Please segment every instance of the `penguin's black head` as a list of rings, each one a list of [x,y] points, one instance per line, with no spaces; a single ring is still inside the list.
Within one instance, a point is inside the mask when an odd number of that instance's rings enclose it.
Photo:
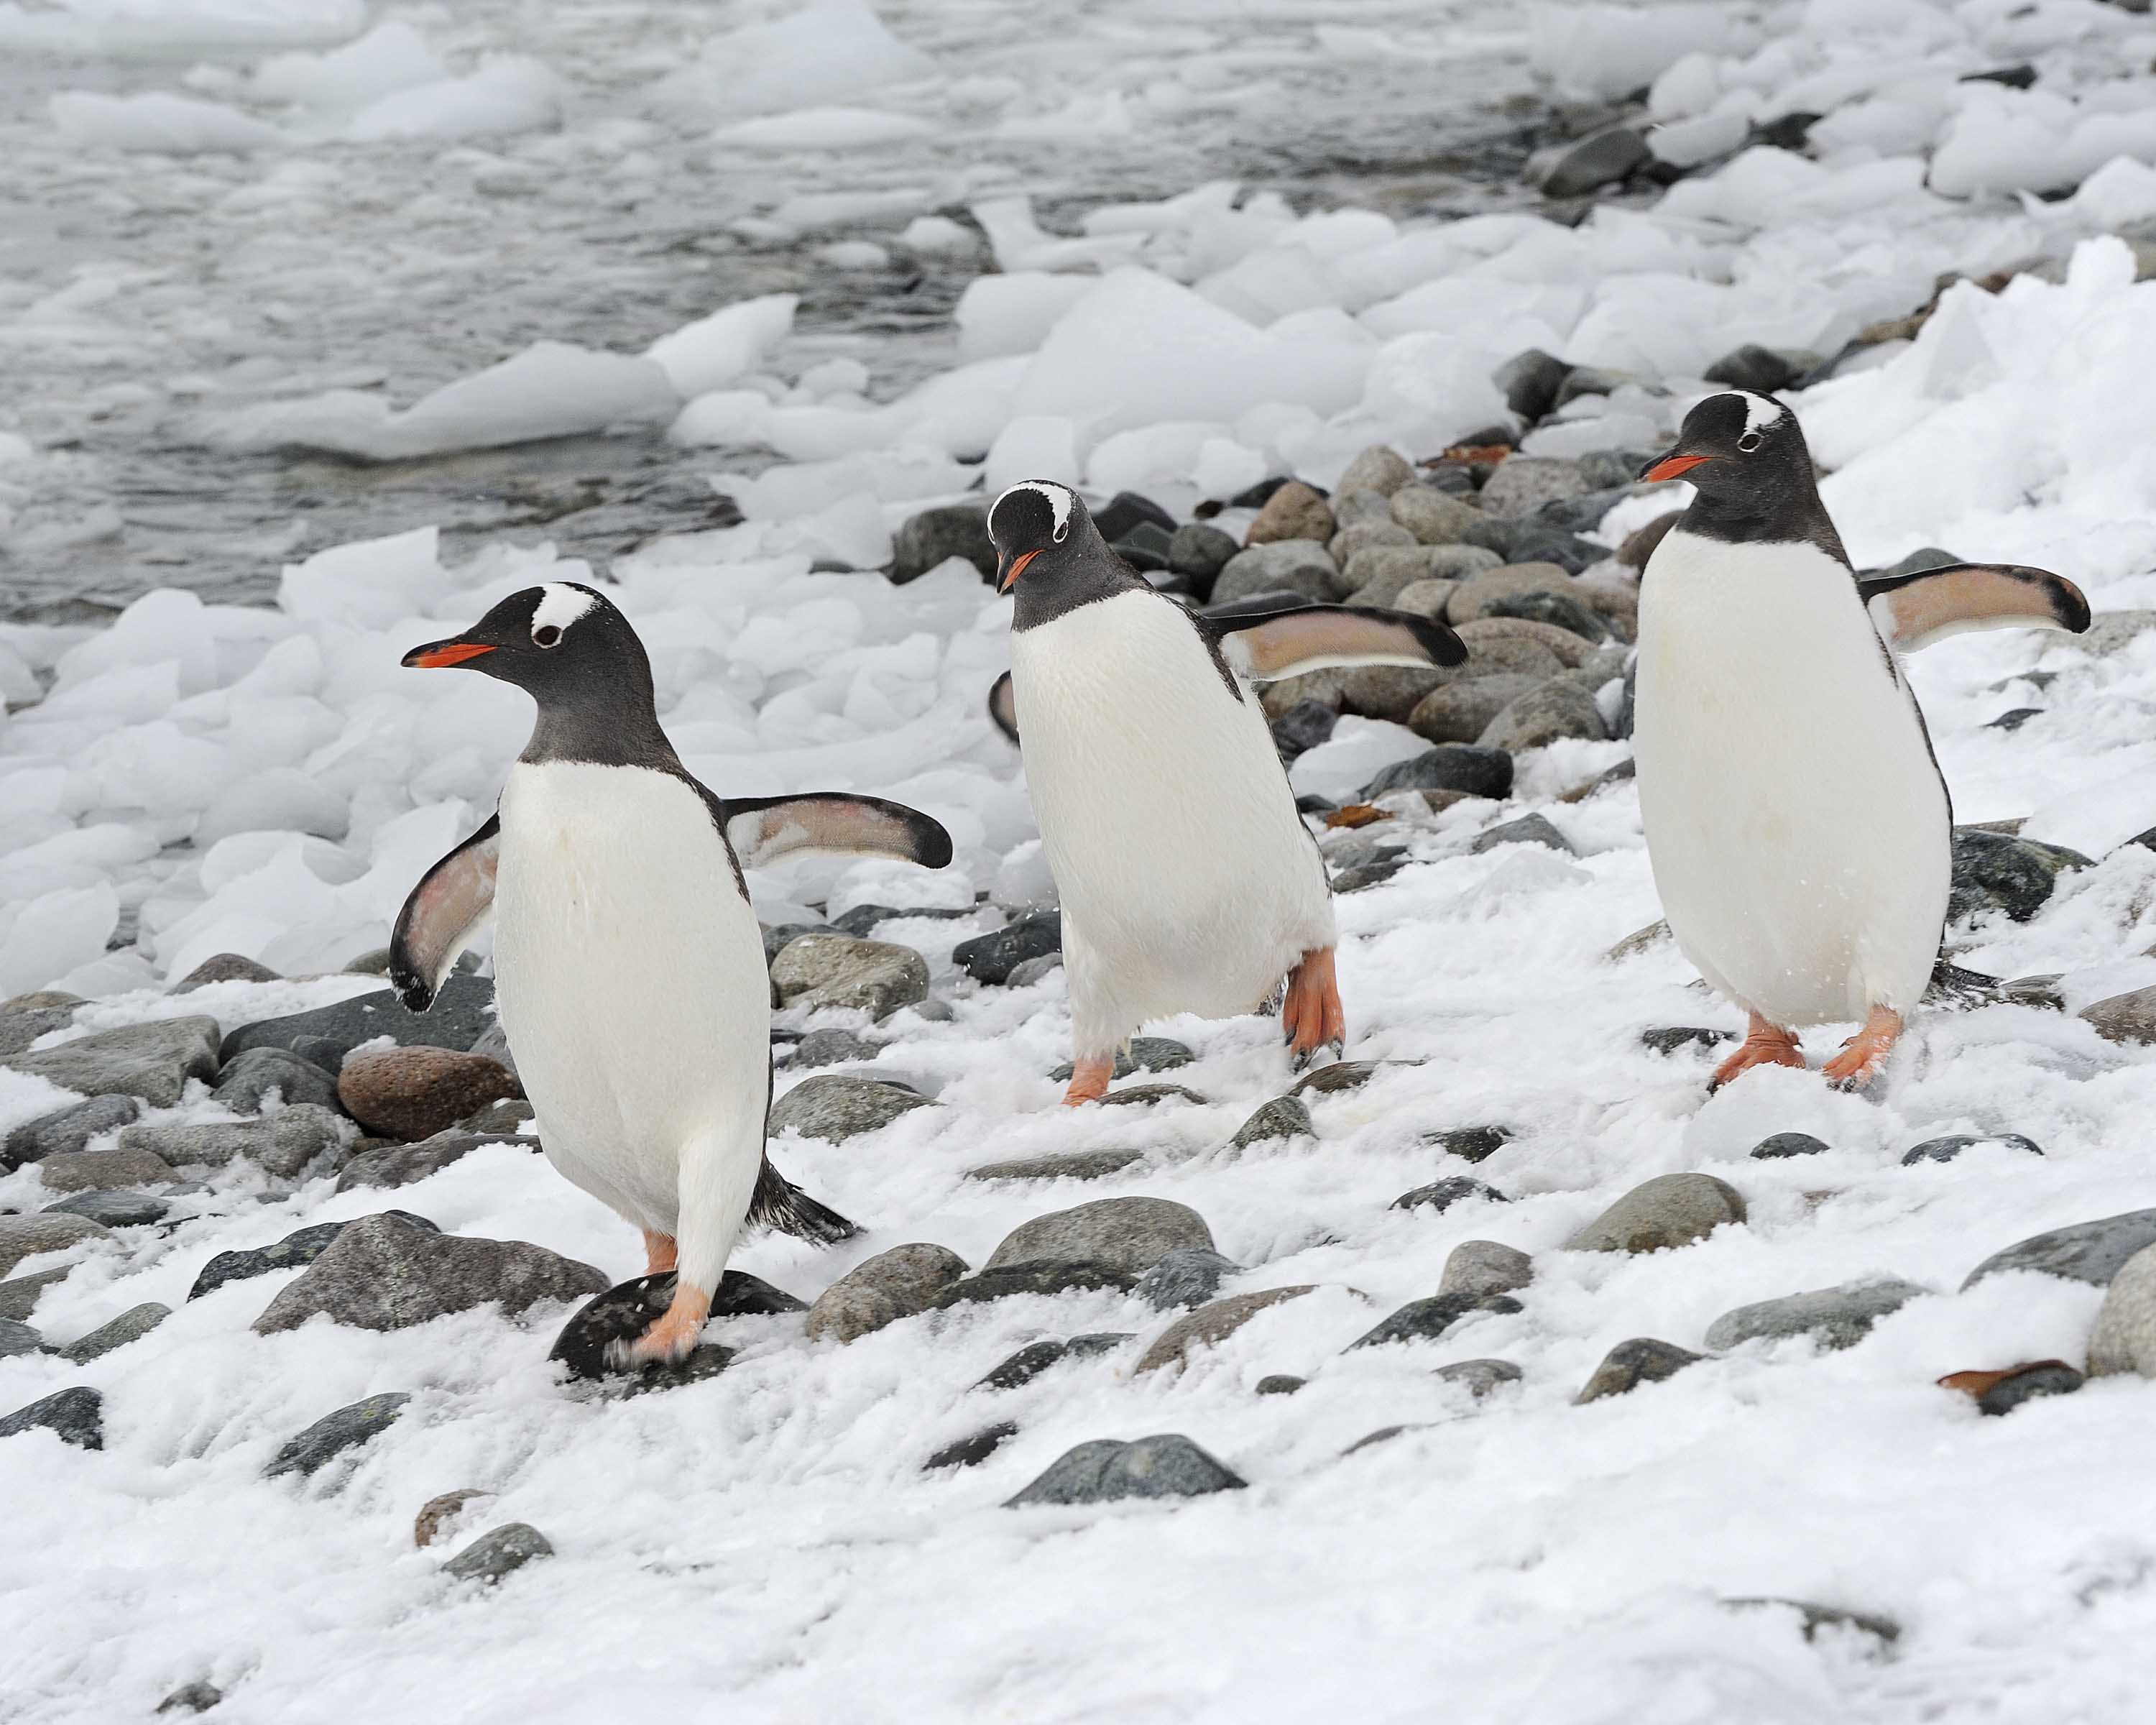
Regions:
[[[1795,487],[1810,493],[1815,487],[1810,454],[1794,413],[1770,396],[1748,391],[1733,391],[1707,397],[1686,415],[1675,449],[1648,464],[1640,477],[1651,482],[1685,477],[1703,494],[1727,499]]]
[[[516,685],[532,695],[543,711],[573,706],[600,711],[627,703],[632,710],[651,708],[654,690],[648,657],[633,628],[613,603],[594,589],[579,583],[554,583],[516,592],[501,601],[464,634],[413,649],[400,661],[408,668],[463,666]]]
[[[996,583],[998,593],[1010,593],[1022,578],[1045,585],[1075,567],[1098,537],[1085,505],[1070,489],[1051,481],[1031,480],[1014,484],[998,497],[988,513],[987,529],[999,557]]]

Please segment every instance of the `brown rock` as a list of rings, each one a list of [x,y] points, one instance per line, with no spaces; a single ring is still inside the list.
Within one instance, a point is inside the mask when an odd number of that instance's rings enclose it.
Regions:
[[[475,1500],[491,1497],[495,1494],[475,1488],[465,1488],[438,1495],[424,1505],[414,1521],[414,1546],[424,1548],[432,1544],[464,1513],[467,1506]]]
[[[1585,663],[1596,651],[1595,644],[1555,624],[1523,619],[1498,617],[1478,619],[1457,625],[1457,632],[1470,649],[1470,659],[1465,669],[1466,674],[1476,674],[1476,655],[1488,655],[1499,642],[1527,642],[1538,644],[1558,660],[1559,669],[1573,669]],[[1491,666],[1491,670],[1516,668],[1511,665]]]
[[[1245,539],[1246,546],[1292,540],[1331,541],[1337,529],[1331,504],[1312,487],[1301,480],[1291,480],[1275,491],[1252,522]]]
[[[1405,722],[1419,735],[1434,742],[1475,742],[1500,713],[1515,699],[1540,685],[1540,680],[1532,675],[1503,674],[1452,683],[1433,691],[1415,706]]]
[[[1204,1305],[1173,1322],[1152,1342],[1136,1365],[1135,1372],[1143,1373],[1172,1364],[1184,1364],[1192,1348],[1216,1346],[1262,1311],[1315,1291],[1312,1285],[1301,1285],[1235,1295]]]
[[[1625,567],[1642,571],[1664,537],[1681,516],[1682,511],[1672,511],[1631,531],[1615,552],[1615,560]]]
[[[1446,617],[1455,624],[1485,618],[1492,604],[1502,598],[1528,593],[1572,593],[1572,578],[1563,567],[1551,562],[1533,562],[1502,566],[1472,577],[1461,583],[1453,595]]]
[[[499,1063],[484,1055],[420,1045],[356,1051],[346,1058],[338,1077],[338,1096],[344,1108],[372,1132],[413,1142],[446,1130],[492,1102],[521,1095],[516,1079]]]
[[[1352,669],[1346,673],[1342,701],[1342,710],[1369,717],[1403,722],[1423,699],[1450,680],[1452,675],[1449,670],[1410,666],[1382,665]]]

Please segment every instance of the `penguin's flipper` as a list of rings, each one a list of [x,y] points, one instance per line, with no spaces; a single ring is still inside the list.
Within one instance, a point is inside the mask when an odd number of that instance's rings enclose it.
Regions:
[[[935,819],[904,804],[882,798],[842,793],[816,793],[781,797],[725,799],[726,836],[743,867],[758,867],[798,853],[885,855],[937,869],[951,862],[954,850],[947,831]]]
[[[816,1244],[831,1245],[854,1237],[860,1230],[855,1224],[808,1196],[779,1174],[767,1157],[762,1163],[747,1216],[748,1224],[772,1228]]]
[[[1209,626],[1227,664],[1255,682],[1275,681],[1325,669],[1378,665],[1451,666],[1465,661],[1467,646],[1450,627],[1435,619],[1395,611],[1304,603],[1255,619],[1200,614],[1201,625]]]
[[[1014,747],[1020,744],[1011,673],[1007,670],[1001,675],[991,686],[987,701],[987,711],[991,720]]]
[[[431,868],[406,900],[397,919],[390,947],[389,978],[404,1006],[413,1011],[426,1011],[457,958],[492,917],[500,845],[500,820],[497,814]]]
[[[2092,610],[2081,590],[2069,580],[2042,569],[2015,565],[1960,564],[1860,582],[1860,592],[1879,634],[1899,651],[1915,651],[1952,635],[1974,630],[2010,627],[2052,629],[2078,634],[2090,628]]]

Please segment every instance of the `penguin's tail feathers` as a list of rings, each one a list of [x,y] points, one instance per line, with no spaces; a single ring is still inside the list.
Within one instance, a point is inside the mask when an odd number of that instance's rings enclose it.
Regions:
[[[860,1231],[855,1223],[809,1196],[782,1176],[767,1158],[762,1163],[746,1219],[752,1224],[768,1227],[819,1245],[832,1245],[851,1238]]]

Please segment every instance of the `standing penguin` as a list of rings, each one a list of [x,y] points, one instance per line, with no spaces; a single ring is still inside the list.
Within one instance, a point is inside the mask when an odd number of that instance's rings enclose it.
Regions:
[[[465,635],[413,649],[406,667],[466,666],[523,688],[538,705],[531,740],[508,773],[496,815],[429,870],[403,906],[393,937],[391,977],[408,1005],[424,1011],[466,943],[492,912],[498,1009],[547,1158],[563,1175],[643,1230],[650,1272],[679,1271],[671,1307],[622,1356],[629,1363],[679,1359],[693,1346],[743,1220],[760,1219],[820,1239],[844,1238],[853,1226],[788,1186],[763,1158],[770,1088],[767,966],[742,869],[806,850],[889,855],[938,868],[952,856],[950,838],[935,820],[894,802],[839,794],[722,800],[689,774],[659,724],[649,658],[631,625],[604,596],[585,586],[550,583],[506,598]]]
[[[1733,391],[1707,398],[1686,417],[1675,450],[1647,465],[1645,480],[1690,479],[1697,494],[1642,572],[1634,742],[1642,817],[1654,876],[1677,944],[1712,987],[1748,1012],[1748,1035],[1712,1076],[1717,1087],[1757,1065],[1804,1065],[1794,1027],[1856,1020],[1862,1027],[1824,1067],[1837,1085],[1856,1088],[1876,1073],[1928,983],[1938,952],[1950,886],[1952,834],[1949,797],[1897,654],[1968,629],[2013,626],[2086,630],[2091,613],[2079,589],[2056,574],[2018,566],[1964,564],[1863,582],[1856,577],[1820,499],[1797,417],[1769,395]]]
[[[1058,484],[1030,480],[1009,488],[991,506],[987,526],[999,557],[998,591],[1015,593],[1010,684],[991,693],[991,714],[1022,742],[1030,795],[1060,899],[1075,1047],[1066,1105],[1096,1100],[1106,1091],[1117,1050],[1144,1021],[1183,1011],[1219,1017],[1253,1010],[1288,978],[1281,1017],[1299,1063],[1345,1040],[1335,974],[1333,912],[1324,863],[1295,805],[1264,711],[1248,685],[1333,666],[1460,664],[1466,648],[1445,624],[1404,614],[1293,603],[1253,604],[1229,617],[1197,615],[1152,588],[1114,557],[1076,494]]]

